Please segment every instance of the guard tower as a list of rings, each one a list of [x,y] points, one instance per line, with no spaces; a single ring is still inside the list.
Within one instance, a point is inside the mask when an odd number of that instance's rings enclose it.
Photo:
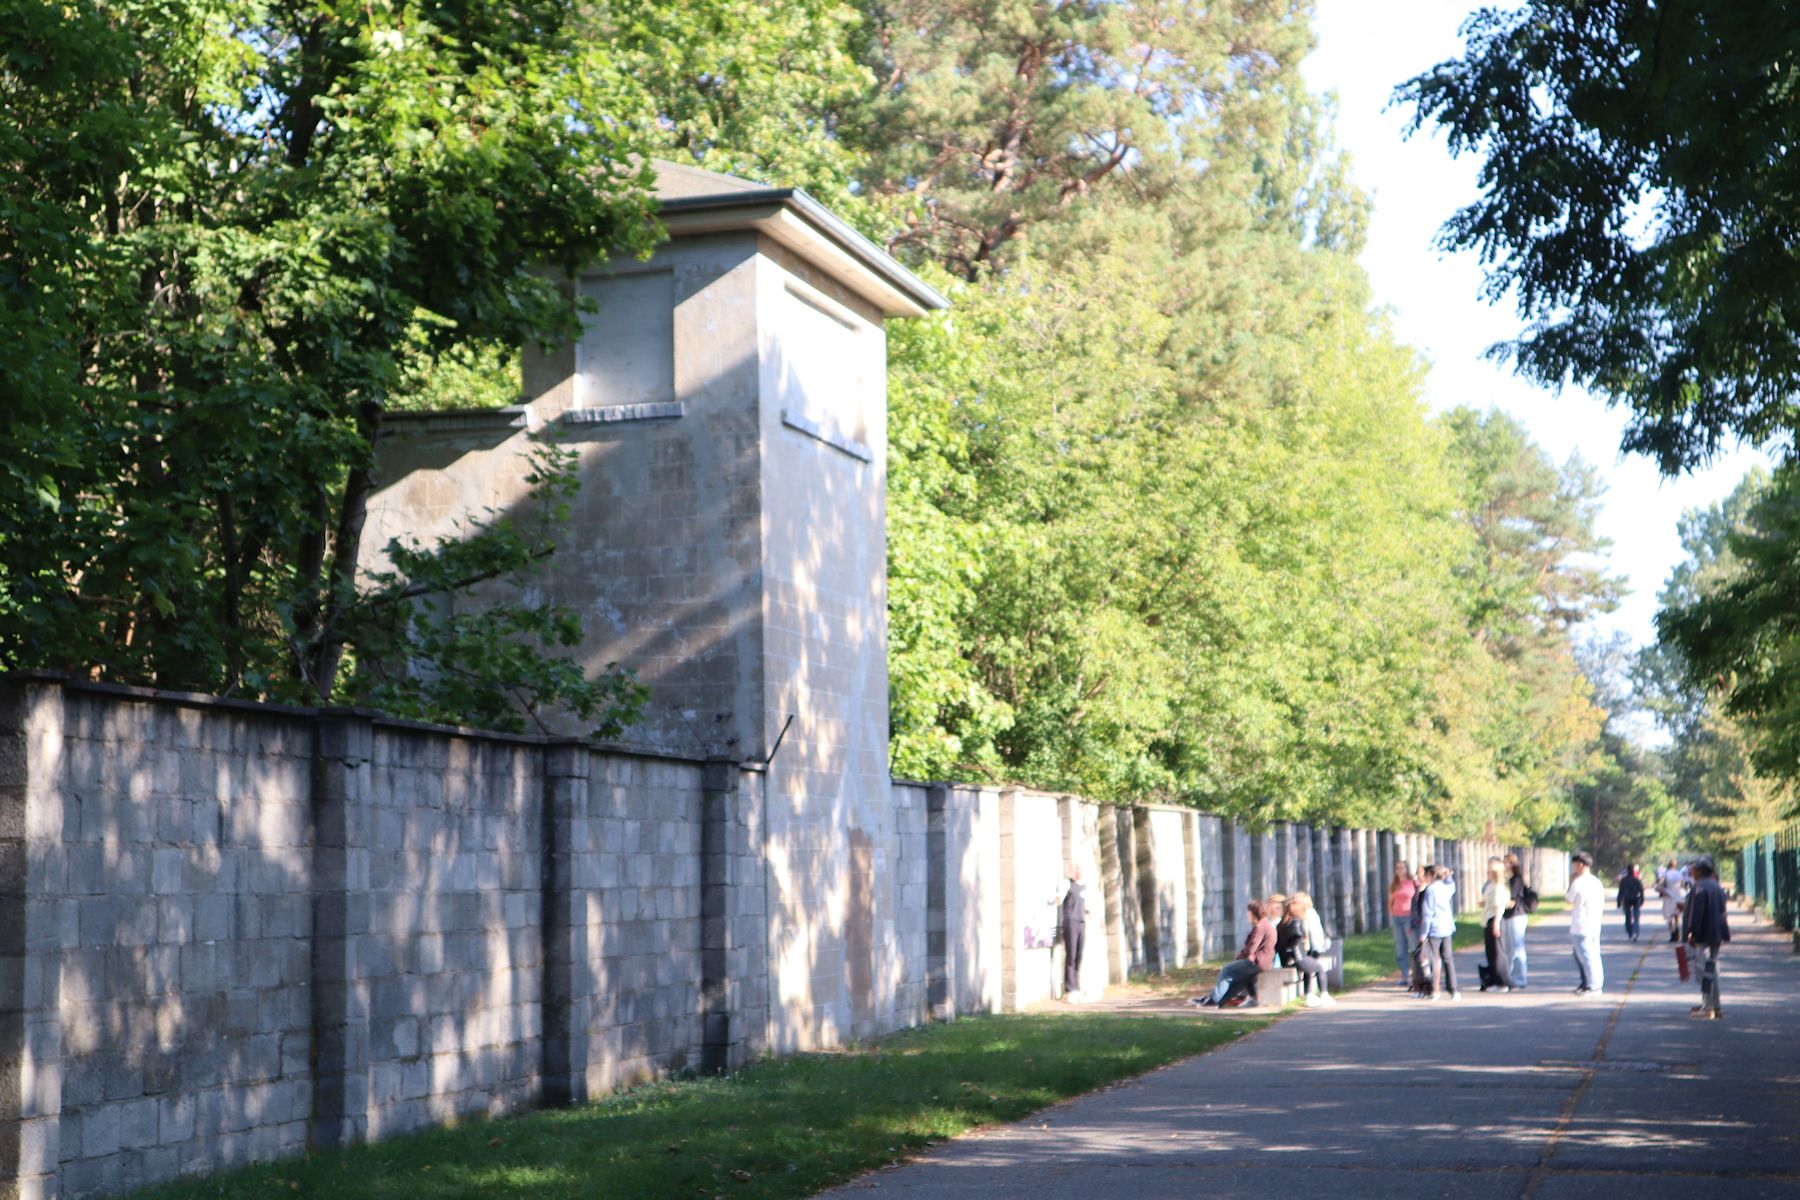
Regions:
[[[524,358],[525,403],[502,411],[403,415],[386,427],[365,541],[371,561],[397,533],[432,541],[480,510],[507,511],[524,501],[523,463],[537,440],[551,434],[578,454],[582,485],[540,589],[584,614],[587,634],[579,655],[592,670],[614,661],[633,668],[652,691],[645,722],[628,732],[630,742],[679,756],[765,761],[788,728],[765,779],[763,827],[769,890],[770,1047],[781,1051],[834,1042],[882,1027],[885,990],[877,968],[893,938],[894,893],[887,728],[885,482],[885,321],[944,307],[941,296],[798,188],[770,188],[694,168],[658,163],[658,193],[669,238],[648,261],[610,261],[571,284],[598,305],[577,342]]]

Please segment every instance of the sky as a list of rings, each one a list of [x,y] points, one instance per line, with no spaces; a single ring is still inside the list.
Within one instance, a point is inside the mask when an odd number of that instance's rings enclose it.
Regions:
[[[1618,452],[1626,415],[1574,388],[1557,393],[1531,384],[1482,356],[1488,346],[1516,337],[1523,323],[1510,304],[1491,306],[1481,296],[1482,273],[1474,254],[1445,255],[1432,246],[1435,232],[1454,211],[1476,197],[1476,157],[1451,158],[1442,136],[1425,129],[1408,139],[1403,136],[1410,109],[1388,103],[1395,85],[1461,52],[1457,28],[1476,6],[1457,0],[1317,0],[1318,46],[1303,68],[1313,90],[1337,94],[1336,136],[1358,185],[1373,198],[1373,212],[1363,262],[1379,304],[1391,310],[1397,335],[1429,360],[1427,400],[1438,411],[1460,404],[1501,409],[1519,419],[1559,463],[1576,454],[1598,469],[1607,486],[1598,525],[1613,544],[1610,556],[1613,573],[1624,576],[1630,590],[1619,609],[1590,623],[1595,637],[1624,633],[1635,645],[1653,642],[1657,592],[1682,556],[1676,524],[1683,511],[1720,501],[1763,456],[1745,449],[1724,456],[1705,470],[1665,481],[1650,460]]]

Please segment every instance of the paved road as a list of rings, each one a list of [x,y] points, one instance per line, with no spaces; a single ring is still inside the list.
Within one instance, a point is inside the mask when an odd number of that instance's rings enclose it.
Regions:
[[[1722,956],[1724,1021],[1702,1022],[1688,1017],[1698,992],[1677,979],[1672,949],[1646,920],[1645,941],[1627,943],[1614,919],[1605,936],[1606,995],[1577,999],[1564,918],[1547,918],[1532,929],[1529,992],[1483,995],[1474,990],[1476,954],[1459,955],[1458,976],[1469,984],[1461,1002],[1422,1003],[1388,986],[1346,996],[1337,1008],[1299,1012],[1226,1048],[1056,1107],[1024,1122],[957,1140],[904,1167],[880,1171],[827,1194],[841,1199],[879,1193],[914,1200],[1027,1197],[1031,1200],[1145,1200],[1164,1197],[1455,1197],[1551,1200],[1658,1196],[1718,1200],[1800,1196],[1800,965],[1784,934],[1734,913],[1735,940]]]

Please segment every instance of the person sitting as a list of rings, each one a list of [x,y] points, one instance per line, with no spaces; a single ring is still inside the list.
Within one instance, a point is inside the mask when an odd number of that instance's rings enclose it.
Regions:
[[[1277,930],[1276,955],[1284,966],[1295,968],[1301,976],[1305,1007],[1317,1007],[1335,1004],[1326,987],[1325,969],[1318,955],[1325,953],[1329,948],[1330,943],[1324,932],[1323,926],[1306,893],[1300,891],[1288,899],[1284,922]]]
[[[1213,991],[1206,996],[1190,998],[1190,1004],[1221,1007],[1235,994],[1253,992],[1257,972],[1273,967],[1276,931],[1272,922],[1265,914],[1263,902],[1252,900],[1247,906],[1251,927],[1236,958],[1222,967]]]

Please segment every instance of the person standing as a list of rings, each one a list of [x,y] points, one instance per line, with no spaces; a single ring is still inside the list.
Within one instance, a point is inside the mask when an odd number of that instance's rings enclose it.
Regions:
[[[1604,990],[1604,971],[1600,945],[1601,923],[1604,897],[1601,883],[1592,873],[1592,858],[1584,852],[1578,852],[1572,857],[1570,870],[1572,878],[1566,895],[1570,908],[1570,934],[1573,954],[1580,976],[1580,985],[1574,990],[1576,995],[1601,994]]]
[[[1530,914],[1536,907],[1537,897],[1523,874],[1521,863],[1517,855],[1509,852],[1505,857],[1510,902],[1503,914],[1505,933],[1505,951],[1508,959],[1510,983],[1515,990],[1525,990],[1528,985],[1528,959],[1526,947],[1526,937]]]
[[[1669,931],[1669,942],[1678,942],[1682,905],[1682,877],[1675,858],[1670,858],[1664,868],[1657,873],[1656,890],[1662,902],[1662,914]]]
[[[1504,913],[1512,902],[1504,860],[1498,857],[1488,859],[1487,879],[1482,889],[1484,946],[1486,957],[1486,968],[1480,990],[1484,992],[1493,989],[1510,992],[1512,987],[1509,961],[1502,948],[1504,935]]]
[[[1692,888],[1687,898],[1682,920],[1682,934],[1686,943],[1693,947],[1701,961],[1699,972],[1702,1003],[1689,1011],[1699,1019],[1721,1020],[1717,959],[1721,944],[1730,940],[1726,897],[1715,876],[1711,860],[1703,859],[1692,866]]]
[[[1436,1001],[1447,988],[1452,1000],[1460,1000],[1453,959],[1453,938],[1455,927],[1454,898],[1456,889],[1452,873],[1448,867],[1435,867],[1433,879],[1425,889],[1422,908],[1423,958],[1432,963],[1432,988],[1429,999]]]
[[[1418,887],[1410,876],[1409,865],[1404,861],[1397,861],[1389,889],[1388,907],[1394,940],[1397,966],[1402,990],[1409,986],[1412,955],[1416,949],[1417,943],[1411,925],[1412,902]]]
[[[1638,864],[1632,862],[1620,880],[1617,895],[1617,905],[1623,911],[1626,936],[1633,941],[1638,940],[1640,925],[1640,914],[1645,895],[1645,890]]]
[[[1080,988],[1080,975],[1085,945],[1085,893],[1080,865],[1076,863],[1072,868],[1061,903],[1060,919],[1064,952],[1064,1000],[1072,1004],[1084,1003],[1086,999]]]

